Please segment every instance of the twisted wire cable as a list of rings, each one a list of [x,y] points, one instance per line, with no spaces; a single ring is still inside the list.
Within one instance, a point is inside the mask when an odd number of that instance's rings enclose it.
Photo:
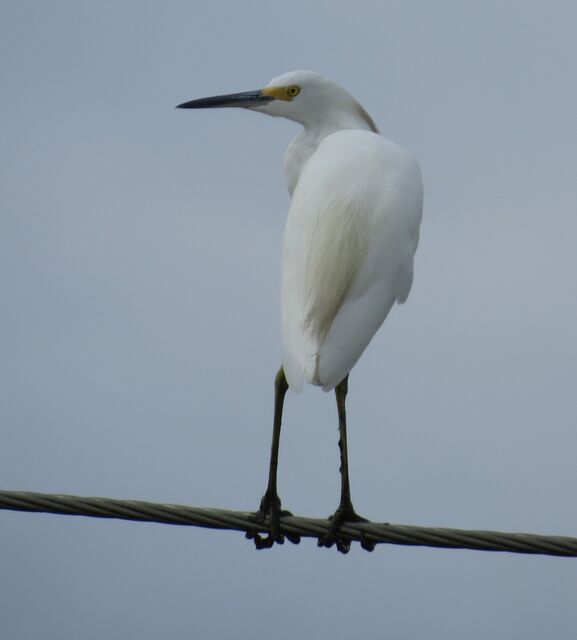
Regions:
[[[253,513],[249,512],[140,501],[16,491],[0,491],[0,509],[6,510],[119,519],[124,520],[242,531],[253,533],[267,533],[267,520],[263,523],[256,521]],[[373,543],[506,552],[571,557],[577,557],[577,538],[573,537],[445,528],[366,522],[344,524],[340,533],[353,540]],[[296,516],[283,516],[280,520],[281,532],[295,536],[318,538],[327,532],[330,524],[329,520]]]

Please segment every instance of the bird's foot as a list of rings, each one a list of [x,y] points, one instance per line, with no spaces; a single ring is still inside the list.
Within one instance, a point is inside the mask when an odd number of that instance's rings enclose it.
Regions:
[[[265,538],[255,531],[248,531],[245,536],[249,539],[253,539],[256,549],[260,550],[270,548],[275,544],[284,544],[285,537],[294,544],[300,543],[300,536],[288,533],[284,534],[280,531],[280,517],[293,514],[285,510],[281,510],[281,501],[277,493],[267,490],[261,501],[259,511],[254,514],[254,521],[260,524],[264,524],[268,516],[269,523],[269,533]]]
[[[369,522],[368,520],[358,515],[354,510],[351,503],[345,505],[341,504],[333,515],[329,519],[331,523],[329,529],[325,535],[319,537],[317,544],[320,547],[325,547],[329,548],[336,544],[337,550],[346,555],[350,550],[352,540],[349,538],[340,534],[340,529],[343,524],[347,522]],[[363,549],[370,552],[374,550],[376,543],[372,542],[361,536],[361,545]]]

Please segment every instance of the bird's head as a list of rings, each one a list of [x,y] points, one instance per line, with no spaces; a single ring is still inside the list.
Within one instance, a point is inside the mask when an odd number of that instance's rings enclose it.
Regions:
[[[306,126],[321,126],[328,121],[343,121],[357,119],[365,123],[366,127],[377,132],[375,124],[360,104],[341,86],[317,73],[310,71],[292,71],[272,79],[270,83],[262,89],[197,99],[180,104],[177,108],[192,109],[223,107],[239,107],[294,120]]]

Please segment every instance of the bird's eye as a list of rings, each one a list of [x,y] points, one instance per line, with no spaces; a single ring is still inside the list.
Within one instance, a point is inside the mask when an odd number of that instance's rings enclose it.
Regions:
[[[290,85],[286,90],[287,95],[291,98],[293,98],[297,96],[300,92],[300,87],[296,85]]]

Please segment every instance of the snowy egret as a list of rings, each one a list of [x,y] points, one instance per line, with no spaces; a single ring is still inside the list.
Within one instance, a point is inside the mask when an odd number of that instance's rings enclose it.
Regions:
[[[257,516],[263,523],[268,516],[270,534],[265,538],[254,536],[257,549],[285,541],[279,529],[279,518],[283,513],[277,490],[277,469],[283,402],[288,387],[300,392],[305,381],[329,391],[334,388],[338,410],[341,483],[340,505],[332,517],[327,535],[319,539],[319,547],[336,545],[340,552],[347,553],[351,542],[338,532],[343,522],[364,520],[354,511],[351,499],[348,466],[345,401],[348,388],[348,375],[395,303],[406,301],[413,281],[413,261],[418,242],[422,208],[422,180],[418,163],[408,152],[382,136],[370,116],[351,94],[337,84],[314,72],[296,71],[276,77],[264,89],[198,99],[180,104],[180,108],[240,107],[299,122],[304,128],[287,148],[284,167],[291,199],[285,232],[282,271],[282,324],[283,352],[282,365],[275,379],[275,405],[269,479]]]

